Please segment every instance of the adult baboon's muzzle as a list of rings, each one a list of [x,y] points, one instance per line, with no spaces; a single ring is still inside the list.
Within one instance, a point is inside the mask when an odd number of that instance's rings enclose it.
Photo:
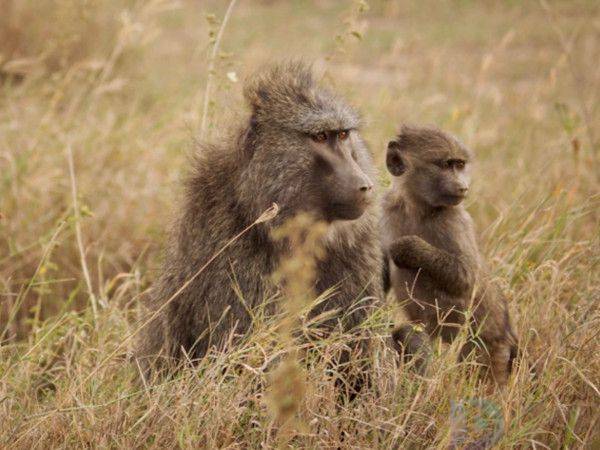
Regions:
[[[334,170],[334,176],[330,188],[329,216],[331,220],[353,220],[359,218],[364,212],[371,202],[373,195],[373,184],[370,179],[353,159],[344,159],[338,164]]]

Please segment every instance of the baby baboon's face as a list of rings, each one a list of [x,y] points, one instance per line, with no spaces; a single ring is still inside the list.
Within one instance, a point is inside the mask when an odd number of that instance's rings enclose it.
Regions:
[[[425,152],[425,154],[414,159],[407,174],[409,184],[413,193],[418,195],[431,206],[435,207],[454,206],[460,204],[466,196],[470,185],[469,163],[465,156],[441,152]]]
[[[437,129],[408,127],[404,126],[397,140],[389,142],[386,159],[388,169],[392,175],[402,177],[402,183],[411,197],[432,207],[441,207],[454,206],[460,204],[466,196],[470,183],[470,166],[471,152],[452,136]]]
[[[318,206],[326,221],[343,220],[353,220],[359,218],[373,201],[373,183],[368,174],[370,163],[366,149],[356,130],[352,129],[339,129],[337,130],[326,130],[306,136],[307,145],[312,158],[312,175],[318,201]]]

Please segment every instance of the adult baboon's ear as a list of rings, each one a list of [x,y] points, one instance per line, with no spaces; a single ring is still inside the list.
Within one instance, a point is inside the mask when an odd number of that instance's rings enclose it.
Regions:
[[[402,157],[401,152],[401,148],[400,144],[396,141],[390,141],[388,144],[386,159],[386,164],[389,171],[393,176],[399,176],[403,174],[406,170],[406,166]]]

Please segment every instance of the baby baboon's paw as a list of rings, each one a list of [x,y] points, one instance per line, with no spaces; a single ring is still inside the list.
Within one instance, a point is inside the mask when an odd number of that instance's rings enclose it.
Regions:
[[[416,269],[421,267],[421,263],[432,259],[439,252],[426,241],[416,235],[407,235],[399,238],[393,242],[387,250],[390,257],[396,266],[400,267]]]

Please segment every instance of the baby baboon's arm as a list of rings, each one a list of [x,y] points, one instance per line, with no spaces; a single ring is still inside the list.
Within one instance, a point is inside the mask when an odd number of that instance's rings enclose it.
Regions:
[[[475,281],[475,264],[464,256],[452,254],[444,250],[435,247],[416,235],[402,237],[393,243],[389,249],[389,255],[397,266],[416,270],[420,269],[430,277],[441,289],[454,296],[461,296],[470,295]]]

